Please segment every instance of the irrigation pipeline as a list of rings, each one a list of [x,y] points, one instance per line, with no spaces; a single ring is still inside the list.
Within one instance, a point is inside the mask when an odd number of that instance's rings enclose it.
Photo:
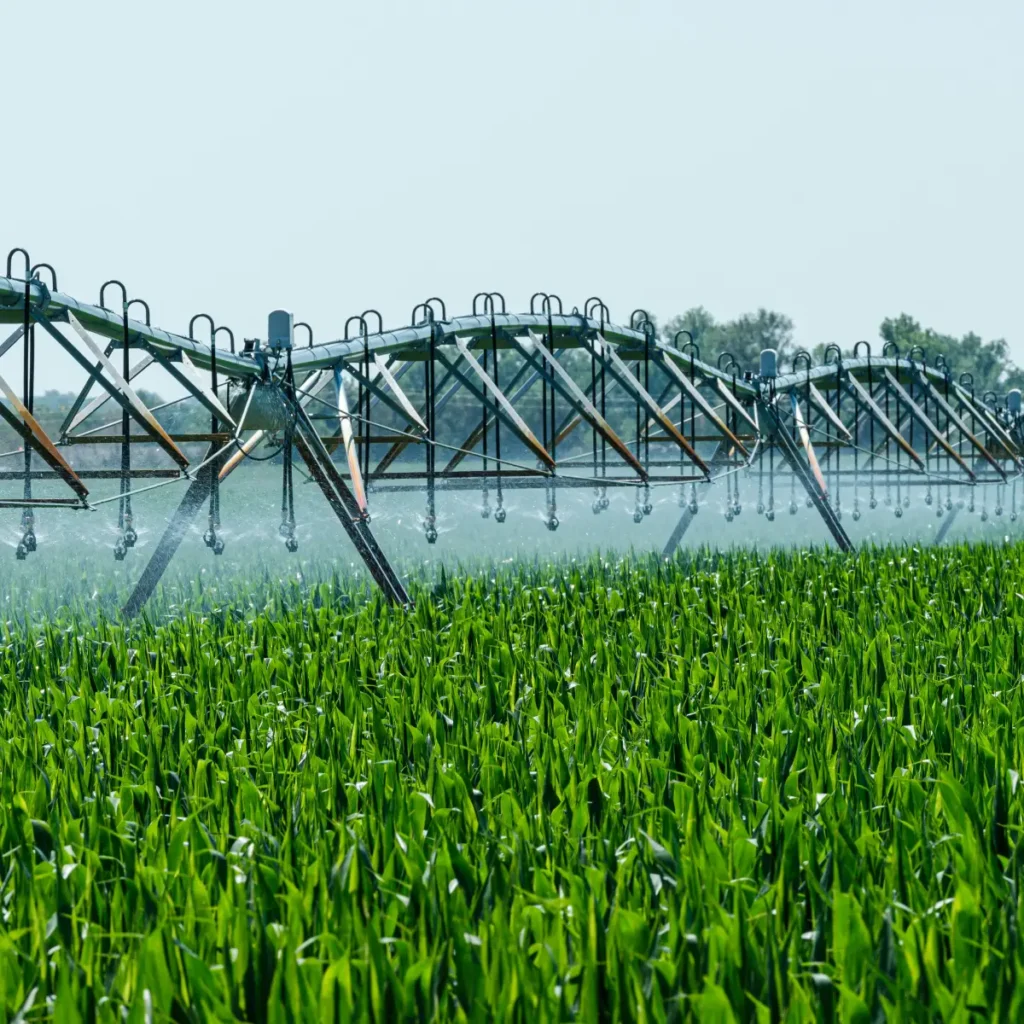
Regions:
[[[608,509],[608,488],[634,487],[636,523],[651,515],[653,489],[678,486],[680,513],[666,551],[674,550],[699,508],[698,493],[715,482],[726,483],[726,520],[740,512],[742,479],[756,478],[757,512],[773,520],[777,488],[815,508],[840,548],[854,546],[843,522],[843,496],[859,518],[862,489],[875,509],[879,492],[899,517],[918,487],[940,515],[951,512],[953,488],[986,513],[992,488],[997,512],[1008,494],[1014,514],[1024,455],[1020,392],[977,394],[969,372],[954,379],[941,355],[887,344],[879,355],[861,341],[849,356],[830,345],[821,364],[799,350],[787,368],[769,348],[755,367],[742,367],[729,352],[706,362],[688,331],[661,339],[643,308],[618,324],[597,296],[569,309],[557,295],[536,292],[526,313],[510,313],[500,292],[478,293],[466,315],[452,316],[437,296],[415,305],[406,326],[385,330],[382,316],[372,308],[348,318],[338,336],[321,342],[285,309],[269,313],[266,337],[241,340],[209,314],[197,314],[181,334],[154,326],[149,305],[116,280],[106,282],[95,305],[59,292],[56,271],[15,248],[0,277],[0,323],[14,327],[0,351],[22,350],[20,390],[0,377],[0,416],[21,445],[0,457],[21,456],[20,468],[0,470],[12,493],[0,496],[0,506],[22,511],[19,560],[36,550],[35,513],[119,505],[119,530],[114,556],[123,559],[133,545],[139,512],[132,498],[179,481],[188,485],[128,607],[134,614],[154,587],[192,519],[207,508],[206,542],[215,555],[222,552],[220,492],[240,465],[253,461],[281,463],[281,535],[291,551],[295,541],[294,472],[318,488],[373,577],[392,600],[407,604],[407,594],[371,530],[371,497],[391,491],[423,491],[427,542],[434,543],[438,496],[446,490],[480,489],[482,517],[505,522],[504,496],[511,488],[544,488],[545,523],[557,530],[559,488],[591,488],[595,516]],[[51,424],[39,396],[54,385],[37,353],[40,342],[57,346],[81,368],[85,383],[60,424]],[[154,393],[171,380],[184,396],[149,408],[135,386],[142,377]],[[102,480],[117,485],[113,494],[93,494]],[[100,410],[110,407],[118,418],[97,424]],[[199,461],[187,454],[199,443],[207,447]],[[117,309],[104,302],[110,290],[121,299]],[[159,421],[171,409],[176,427]]]

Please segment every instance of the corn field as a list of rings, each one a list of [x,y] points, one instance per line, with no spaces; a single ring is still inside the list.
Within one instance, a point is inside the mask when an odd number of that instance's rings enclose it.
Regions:
[[[655,558],[523,566],[414,584],[415,612],[393,611],[355,582],[284,587],[265,607],[257,585],[191,603],[189,611],[125,627],[80,610],[4,627],[0,655],[0,1015],[4,1021],[701,1021],[952,1021],[1024,1019],[1024,952],[1018,926],[1024,858],[1021,785],[1024,547],[982,547],[692,556],[667,564]]]

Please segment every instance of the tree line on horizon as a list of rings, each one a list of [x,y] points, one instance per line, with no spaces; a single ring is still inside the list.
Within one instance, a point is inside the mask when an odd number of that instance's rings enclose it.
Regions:
[[[872,353],[879,356],[886,342],[895,342],[901,356],[909,357],[915,347],[923,348],[928,365],[933,365],[941,354],[955,380],[966,371],[973,375],[975,392],[981,394],[990,390],[1002,395],[1013,387],[1024,388],[1024,371],[1011,360],[1008,343],[1002,338],[986,341],[973,331],[958,337],[925,327],[910,315],[902,313],[896,317],[883,319],[876,339],[870,341]],[[796,343],[793,320],[784,314],[763,308],[728,321],[719,321],[702,305],[670,318],[659,326],[660,336],[669,343],[683,331],[688,331],[699,351],[701,360],[714,364],[726,354],[731,355],[742,370],[757,371],[761,349],[774,348],[778,354],[780,372],[787,372],[801,347]],[[824,360],[827,343],[821,342],[808,350],[815,365]],[[840,346],[844,356],[852,357],[854,345]],[[688,338],[678,336],[681,345]]]

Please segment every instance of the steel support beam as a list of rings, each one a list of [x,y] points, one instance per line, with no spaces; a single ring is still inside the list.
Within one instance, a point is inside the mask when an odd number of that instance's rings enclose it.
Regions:
[[[46,462],[69,487],[84,501],[88,495],[88,491],[76,473],[59,452],[36,419],[4,379],[0,376],[0,391],[10,404],[11,410],[0,402],[0,415],[30,447],[39,453]]]
[[[939,545],[944,541],[952,525],[960,510],[958,506],[954,505],[952,509],[947,512],[937,532],[933,541],[933,545]]]
[[[781,453],[801,483],[839,548],[845,552],[853,551],[853,544],[828,501],[827,496],[802,458],[797,443],[782,420],[776,408],[761,399],[759,405],[760,418],[764,419],[768,432],[776,441]]]
[[[155,438],[160,445],[182,469],[187,470],[190,462],[169,437],[153,416],[91,338],[72,315],[71,322],[79,336],[90,350],[94,358],[103,363],[111,381],[101,375],[96,378],[120,406],[149,434]],[[92,373],[93,367],[88,358],[73,345],[41,314],[33,312],[33,319],[43,327],[87,372]]]
[[[697,513],[691,510],[688,503],[681,511],[680,516],[667,541],[662,553],[664,558],[668,558],[673,555],[696,517]],[[723,465],[728,465],[728,458],[719,458],[725,446],[718,445],[707,463],[711,469]],[[701,495],[710,490],[713,480],[709,478],[695,485]]]
[[[648,417],[653,417],[662,428],[683,451],[705,476],[710,476],[707,465],[681,433],[676,429],[675,425],[638,380],[629,370],[612,345],[600,334],[596,339],[587,342],[587,346],[600,362],[616,376],[627,391],[631,392],[645,409]]]
[[[141,610],[155,589],[190,525],[211,493],[214,474],[219,471],[218,460],[209,461],[216,450],[216,445],[211,445],[201,466],[195,475],[136,584],[135,588],[123,607],[122,612],[126,618],[134,618]]]
[[[966,424],[958,414],[935,387],[925,374],[921,373],[919,377],[920,384],[928,391],[931,398],[946,416],[948,421],[953,423],[959,432],[1000,475],[1005,481],[1006,473],[989,451],[969,429]]]
[[[862,383],[852,373],[847,372],[843,380],[848,389],[869,412],[872,417],[882,426],[884,432],[915,462],[922,471],[926,467],[920,456],[889,419]]]
[[[976,480],[975,474],[967,465],[945,436],[903,387],[888,369],[884,369],[882,375],[891,391],[910,413],[933,437],[938,445],[949,455],[970,479],[972,483]]]
[[[400,579],[377,542],[353,495],[334,465],[324,445],[301,405],[292,398],[288,398],[296,417],[294,444],[345,530],[374,580],[390,602],[410,607],[412,602]]]
[[[513,339],[522,356],[543,374],[545,362],[553,370],[552,385],[564,399],[570,403],[577,412],[585,418],[598,433],[638,475],[642,483],[649,479],[646,470],[603,417],[555,356],[541,343],[534,341],[532,352],[518,339]]]
[[[711,405],[701,393],[698,387],[687,375],[668,355],[663,355],[659,361],[669,375],[686,393],[690,398],[691,402],[702,412],[705,417],[744,457],[748,457],[749,453],[746,447],[719,416]]]
[[[359,462],[359,454],[354,445],[350,408],[347,396],[342,368],[338,366],[334,371],[338,411],[340,428],[354,496],[361,514],[367,514],[367,503],[362,473]],[[368,424],[365,429],[368,434],[369,429]]]

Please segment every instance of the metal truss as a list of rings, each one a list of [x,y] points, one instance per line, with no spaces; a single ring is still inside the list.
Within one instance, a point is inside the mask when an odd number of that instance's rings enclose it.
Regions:
[[[901,515],[911,488],[923,488],[947,529],[958,508],[952,499],[994,489],[997,514],[1010,487],[1014,515],[1016,482],[1024,467],[1020,394],[977,396],[969,374],[953,381],[940,357],[929,364],[920,349],[903,355],[891,344],[877,357],[863,341],[850,359],[832,345],[822,366],[801,351],[790,372],[778,374],[770,351],[759,372],[743,371],[730,356],[708,364],[683,331],[672,342],[659,338],[646,311],[635,310],[626,325],[613,323],[603,302],[596,298],[566,312],[559,297],[537,292],[526,313],[509,313],[499,293],[479,293],[467,315],[451,317],[435,297],[413,308],[409,326],[387,331],[373,309],[349,318],[337,339],[315,343],[311,329],[278,310],[269,316],[267,339],[246,340],[239,352],[232,331],[200,313],[180,335],[152,326],[149,306],[115,281],[105,283],[95,306],[59,292],[54,269],[15,249],[0,280],[0,322],[15,329],[0,345],[0,357],[18,346],[22,354],[21,390],[0,377],[0,415],[23,445],[8,455],[18,468],[0,469],[0,479],[20,485],[20,493],[0,497],[0,506],[23,511],[19,559],[35,550],[35,513],[40,507],[90,510],[117,500],[120,528],[113,555],[122,560],[135,543],[133,495],[180,479],[189,485],[123,611],[134,616],[149,598],[192,521],[207,508],[205,542],[215,555],[222,552],[220,487],[259,448],[269,446],[282,471],[282,537],[295,550],[293,463],[297,454],[387,599],[408,606],[409,596],[371,531],[371,497],[386,491],[417,490],[425,494],[425,540],[436,542],[436,497],[438,490],[480,489],[482,517],[504,523],[508,488],[544,488],[549,529],[558,529],[557,493],[560,488],[592,488],[595,515],[609,508],[608,488],[634,488],[636,522],[652,513],[652,488],[677,487],[682,511],[664,552],[671,555],[698,511],[697,489],[725,479],[728,518],[739,512],[739,478],[757,478],[757,511],[772,520],[777,510],[775,488],[788,489],[793,512],[798,489],[817,511],[840,549],[853,548],[842,518],[878,506],[877,492]],[[37,339],[48,336],[83,369],[87,381],[52,439],[35,416]],[[167,430],[139,395],[138,380],[162,372],[187,394],[183,402],[209,416],[209,430]],[[78,467],[72,455],[82,444],[112,453],[101,468]],[[40,497],[32,490],[37,480],[64,486],[64,495]],[[116,494],[96,496],[93,481],[117,481]],[[108,290],[120,300],[116,309],[106,303]],[[104,409],[117,418],[99,424]],[[295,344],[302,327],[308,344]]]

